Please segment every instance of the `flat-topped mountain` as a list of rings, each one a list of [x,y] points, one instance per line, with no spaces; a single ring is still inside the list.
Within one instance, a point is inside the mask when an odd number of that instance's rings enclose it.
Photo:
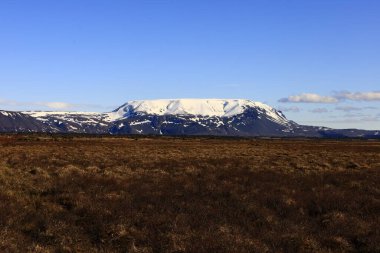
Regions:
[[[108,113],[84,112],[48,112],[40,111],[14,112],[0,111],[0,132],[36,132],[69,133],[116,134],[143,134],[166,135],[203,135],[236,136],[301,137],[351,137],[380,138],[380,131],[371,131],[351,129],[337,130],[324,127],[303,126],[287,119],[283,113],[265,104],[244,99],[160,99],[156,100],[139,100],[129,101],[113,111]]]
[[[256,108],[264,111],[273,118],[281,121],[285,120],[285,117],[273,108],[265,104],[258,102],[254,102],[250,100],[240,99],[161,99],[157,100],[141,100],[129,101],[114,111],[122,115],[127,116],[131,114],[138,113],[161,115],[187,115],[206,116],[229,117],[243,113],[247,108]]]

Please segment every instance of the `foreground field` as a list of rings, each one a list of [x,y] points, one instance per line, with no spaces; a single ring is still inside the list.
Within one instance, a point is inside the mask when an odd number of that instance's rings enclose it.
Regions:
[[[193,138],[98,138],[1,135],[0,143],[0,252],[240,252],[380,252],[380,142],[363,141],[303,140],[249,140]]]

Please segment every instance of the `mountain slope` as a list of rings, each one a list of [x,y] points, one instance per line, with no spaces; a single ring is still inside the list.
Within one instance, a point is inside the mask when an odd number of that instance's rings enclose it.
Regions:
[[[45,124],[52,132],[75,133],[87,133],[96,134],[107,133],[110,120],[108,114],[89,112],[47,112],[40,111],[36,112],[22,112],[28,115]]]
[[[28,115],[26,115],[20,112],[4,111],[0,110],[0,132],[47,132],[51,129],[40,121]]]

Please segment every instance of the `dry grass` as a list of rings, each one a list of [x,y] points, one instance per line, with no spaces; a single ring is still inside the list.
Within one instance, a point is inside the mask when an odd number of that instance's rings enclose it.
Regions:
[[[193,138],[102,138],[1,135],[0,143],[0,252],[240,252],[380,252],[380,142],[362,141],[304,140],[249,140]]]

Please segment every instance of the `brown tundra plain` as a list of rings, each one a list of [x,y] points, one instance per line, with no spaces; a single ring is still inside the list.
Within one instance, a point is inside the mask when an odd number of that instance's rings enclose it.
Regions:
[[[380,252],[380,141],[363,140],[237,139],[198,137],[187,138],[165,137],[50,136],[46,135],[0,135],[0,252],[230,252]]]

